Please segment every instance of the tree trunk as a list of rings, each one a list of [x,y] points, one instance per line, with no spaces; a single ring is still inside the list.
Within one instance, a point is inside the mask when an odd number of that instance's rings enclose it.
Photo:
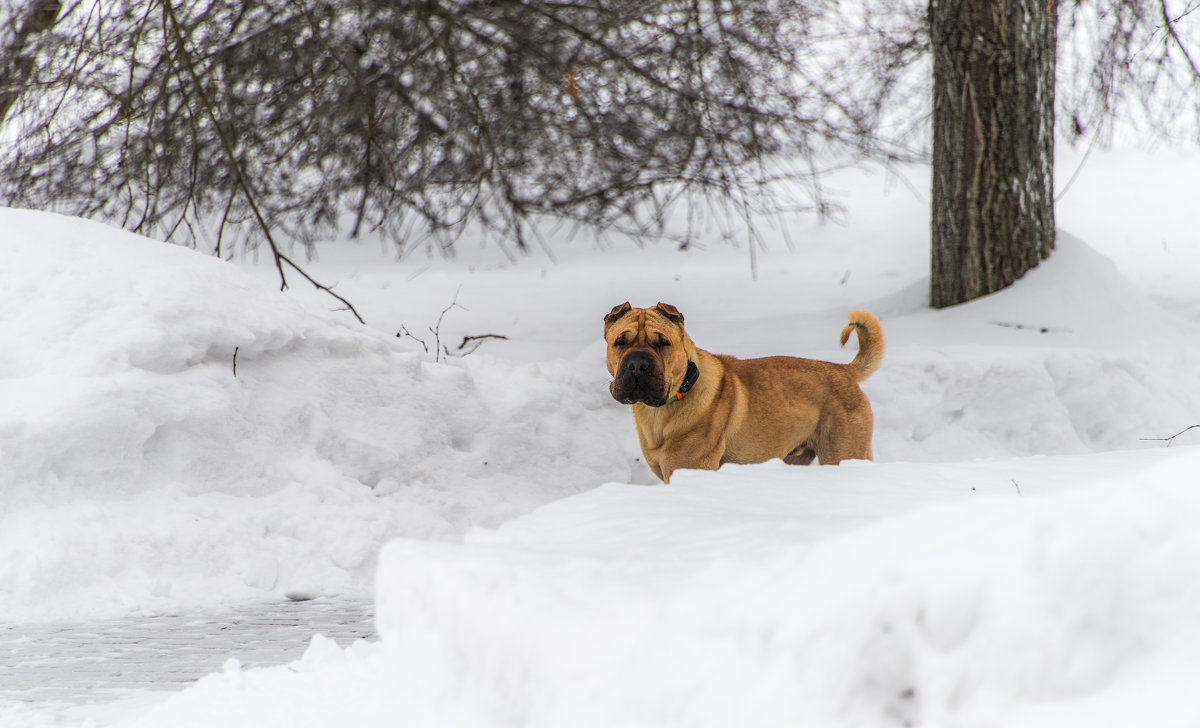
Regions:
[[[1008,286],[1049,255],[1054,246],[1053,173],[1053,144],[1056,13],[1055,0],[930,0],[929,11],[933,57],[932,274],[931,305],[940,308],[971,300]]]

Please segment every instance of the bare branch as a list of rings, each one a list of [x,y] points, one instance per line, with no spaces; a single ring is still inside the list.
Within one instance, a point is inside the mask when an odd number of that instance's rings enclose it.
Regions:
[[[304,270],[281,251],[259,207],[256,196],[249,185],[229,137],[216,113],[192,60],[182,28],[172,6],[172,0],[162,0],[162,6],[173,32],[177,54],[193,84],[194,92],[208,115],[219,138],[230,168],[272,252],[281,282],[281,290],[285,290],[288,286],[283,265],[287,264],[313,285],[341,302],[361,324],[365,322],[351,303],[311,277]]]
[[[1028,330],[1035,331],[1039,333],[1072,333],[1072,329],[1066,328],[1052,327],[1041,325],[999,321],[989,321],[992,325],[1019,330]]]
[[[1200,424],[1194,424],[1166,438],[1138,438],[1142,441],[1155,441],[1166,442],[1168,448],[1176,438],[1193,429],[1200,428]]]
[[[429,348],[425,341],[412,334],[403,324],[395,336],[398,338],[411,338],[422,346],[423,350],[427,353],[429,352]]]
[[[457,356],[465,356],[470,354],[477,350],[485,341],[490,339],[503,340],[508,340],[507,335],[487,334],[464,336],[462,341],[456,350],[462,353]],[[471,345],[470,349],[465,348],[469,345]]]
[[[1164,26],[1166,31],[1177,48],[1182,53],[1192,72],[1195,77],[1200,81],[1200,68],[1190,54],[1187,47],[1180,37],[1176,29],[1177,18],[1173,18],[1167,7],[1167,0],[1160,0],[1159,5]]]
[[[318,3],[297,0],[185,4],[174,0],[91,4],[70,12],[63,34],[37,46],[38,95],[22,96],[13,149],[0,149],[0,193],[8,202],[118,220],[132,229],[196,244],[199,236],[225,257],[241,244],[267,243],[284,287],[292,265],[280,257],[284,233],[305,245],[323,237],[378,230],[407,251],[428,240],[447,252],[468,227],[492,234],[506,254],[538,241],[536,220],[545,216],[646,239],[661,236],[671,206],[701,209],[736,193],[741,208],[762,211],[829,208],[821,187],[811,183],[814,149],[894,154],[871,135],[882,106],[873,88],[856,88],[860,70],[822,73],[818,45],[841,42],[811,26],[838,27],[837,5],[799,0],[765,0],[751,4],[722,0],[532,0],[520,3],[459,2],[381,3],[370,0]],[[902,59],[915,56],[921,44],[888,39]],[[897,64],[880,66],[891,77]]]

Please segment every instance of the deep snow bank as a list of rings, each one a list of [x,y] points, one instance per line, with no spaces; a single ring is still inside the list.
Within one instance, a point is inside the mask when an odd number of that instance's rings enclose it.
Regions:
[[[849,362],[855,346],[836,347],[848,311],[866,307],[881,317],[889,344],[882,369],[864,384],[876,414],[875,455],[881,461],[953,461],[982,457],[1093,452],[1146,446],[1139,438],[1166,436],[1195,421],[1200,397],[1200,326],[1153,302],[1144,289],[1131,284],[1105,253],[1113,244],[1102,237],[1084,242],[1061,230],[1054,254],[1010,289],[943,312],[928,309],[928,201],[873,192],[853,169],[836,176],[838,185],[853,191],[853,223],[843,227],[800,218],[791,230],[795,250],[788,250],[776,229],[763,225],[772,247],[761,255],[757,279],[750,279],[745,251],[715,240],[708,249],[678,250],[671,246],[583,251],[566,246],[556,264],[535,259],[490,267],[466,254],[458,261],[395,260],[369,246],[332,246],[323,252],[323,273],[369,313],[369,321],[422,331],[453,298],[467,308],[449,313],[445,323],[458,334],[496,332],[509,335],[509,341],[489,343],[484,351],[513,359],[564,359],[598,369],[604,358],[599,319],[615,304],[628,300],[639,306],[671,301],[684,313],[691,338],[708,351],[746,357],[782,354]],[[1166,267],[1154,245],[1145,260]],[[1186,276],[1192,258],[1181,255],[1179,276]]]
[[[16,619],[99,614],[240,599],[271,593],[360,591],[368,584],[378,546],[393,536],[452,537],[474,524],[498,522],[608,479],[630,479],[637,448],[603,386],[604,371],[561,363],[514,365],[483,359],[434,364],[402,342],[306,307],[222,261],[85,221],[32,211],[0,210],[5,239],[0,271],[0,549],[0,617]]]
[[[616,297],[647,303],[667,297],[688,309],[689,330],[708,349],[748,356],[775,353],[848,360],[853,352],[830,349],[849,309],[866,305],[880,312],[890,344],[883,369],[865,384],[876,413],[875,453],[880,461],[940,461],[1131,448],[1190,424],[1200,407],[1200,351],[1184,345],[1195,338],[1195,325],[1166,314],[1125,282],[1106,259],[1065,235],[1055,256],[1008,291],[950,311],[928,311],[918,282],[880,299],[862,301],[863,291],[898,285],[885,270],[921,251],[879,249],[879,278],[841,291],[846,251],[828,239],[802,251],[802,268],[765,268],[759,282],[729,278],[742,252],[720,249],[692,255],[664,249],[605,253],[603,275],[586,255],[514,284],[503,269],[472,273],[493,298],[472,306],[524,317],[512,345],[533,351],[548,340],[569,358],[519,364],[481,354],[437,365],[391,334],[360,327],[310,304],[224,262],[85,221],[32,211],[0,210],[5,252],[0,269],[0,544],[0,615],[16,619],[98,615],[285,594],[366,591],[379,546],[391,537],[456,538],[472,525],[491,525],[603,482],[652,482],[638,452],[629,413],[608,397],[599,319]],[[822,290],[821,307],[847,296],[842,305],[806,312],[800,276]],[[377,311],[399,292],[385,287],[342,291],[371,299]],[[396,264],[389,277],[407,279],[405,266]]]
[[[1011,287],[969,303],[939,311],[927,308],[927,280],[867,305],[880,314],[889,341],[884,367],[864,385],[876,413],[876,455],[879,460],[918,460],[1093,452],[1149,446],[1142,438],[1164,437],[1193,422],[1200,409],[1200,350],[1192,344],[1200,338],[1200,326],[1158,306],[1122,276],[1112,261],[1069,233],[1059,232],[1055,253]]]
[[[473,710],[488,718],[480,725],[928,725],[1126,725],[1153,716],[1156,725],[1195,725],[1200,708],[1180,686],[1199,678],[1200,620],[1192,607],[1200,593],[1200,494],[1195,487],[1200,448],[1179,451],[987,464],[937,469],[926,466],[862,466],[797,474],[781,466],[754,472],[690,473],[665,489],[610,486],[547,507],[492,532],[473,532],[465,545],[395,542],[383,551],[377,595],[380,631],[387,648],[419,659]]]
[[[1199,678],[1200,620],[1192,606],[1200,595],[1200,495],[1193,486],[1200,448],[944,464],[862,464],[836,469],[796,469],[780,465],[683,474],[672,485],[652,488],[612,484],[551,504],[495,529],[475,529],[462,544],[401,539],[386,546],[381,559],[377,597],[381,643],[339,647],[318,636],[303,659],[287,667],[216,674],[121,726],[391,726],[851,726],[1061,726],[1196,725],[1200,711],[1188,688]]]

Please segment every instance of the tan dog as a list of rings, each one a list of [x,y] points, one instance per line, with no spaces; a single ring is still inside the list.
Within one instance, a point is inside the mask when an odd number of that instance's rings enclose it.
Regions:
[[[878,319],[867,311],[852,312],[840,338],[844,346],[852,330],[857,332],[860,350],[849,365],[784,356],[744,360],[710,353],[696,347],[684,329],[684,318],[674,306],[660,302],[654,308],[638,309],[626,302],[613,308],[605,318],[608,369],[614,378],[609,390],[617,401],[632,405],[642,451],[651,470],[666,483],[679,468],[717,470],[723,463],[758,463],[777,457],[790,464],[836,464],[845,459],[871,459],[873,418],[869,401],[857,384],[878,369],[884,350],[884,337]]]

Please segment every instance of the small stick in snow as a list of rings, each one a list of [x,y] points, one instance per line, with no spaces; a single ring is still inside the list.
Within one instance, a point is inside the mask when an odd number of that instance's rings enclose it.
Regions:
[[[446,314],[451,310],[455,308],[466,310],[466,308],[457,303],[457,298],[461,289],[461,285],[456,291],[455,295],[451,303],[444,308],[439,316],[435,327],[429,327],[429,331],[434,335],[434,343],[435,361],[440,361],[442,351],[445,350],[446,357],[449,358],[449,351],[441,343],[441,335],[440,331],[443,320]]]
[[[460,286],[450,304],[442,309],[434,326],[427,327],[429,332],[433,335],[432,350],[435,356],[435,362],[440,362],[443,358],[448,359],[453,356],[465,356],[477,350],[482,343],[489,339],[495,339],[508,340],[508,336],[496,334],[485,334],[465,336],[453,354],[448,345],[442,342],[441,329],[445,316],[453,309],[469,310],[457,302],[457,298],[461,290]],[[423,339],[417,337],[405,327],[401,326],[400,330],[395,336],[411,338],[421,344],[426,353],[430,353],[430,345]]]
[[[1021,330],[1034,330],[1044,334],[1053,332],[1058,333],[1073,333],[1071,329],[1032,325],[1010,322],[996,321],[989,322],[994,325]]]
[[[1138,438],[1142,441],[1159,441],[1166,442],[1168,448],[1176,438],[1194,428],[1200,428],[1200,424],[1194,424],[1166,438]]]
[[[396,333],[396,337],[401,338],[406,337],[418,342],[423,348],[426,353],[429,351],[428,346],[425,341],[417,337],[408,331],[406,327],[402,325],[400,331]]]
[[[234,353],[233,351],[232,366],[233,375],[236,379],[237,375],[237,358],[239,347],[235,346]]]
[[[1022,494],[1021,493],[1019,485],[1015,479],[1011,479],[1016,489],[1018,495]]]
[[[508,336],[488,333],[479,335],[464,336],[462,341],[458,347],[457,351],[464,352],[459,356],[465,356],[477,350],[482,343],[488,339],[508,340]],[[468,344],[474,344],[469,350],[465,350]]]

